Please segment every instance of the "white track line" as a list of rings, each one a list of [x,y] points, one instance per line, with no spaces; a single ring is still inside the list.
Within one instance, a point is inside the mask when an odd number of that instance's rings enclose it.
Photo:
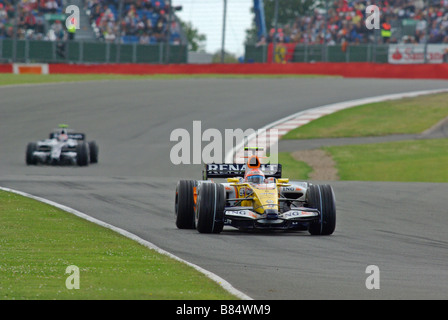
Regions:
[[[127,231],[104,222],[74,209],[47,199],[35,196],[27,193],[4,187],[0,187],[1,190],[17,194],[29,198],[45,203],[67,212],[103,227],[114,231],[128,238],[133,240],[146,247],[192,267],[220,285],[224,290],[243,300],[253,300],[252,298],[236,289],[227,281],[213,273],[168,252],[158,247],[152,243],[141,238]]]
[[[238,162],[237,155],[242,155],[241,151],[247,142],[247,145],[256,146],[257,132],[264,132],[265,135],[270,130],[275,129],[278,134],[278,138],[292,130],[319,118],[332,113],[345,109],[366,104],[413,97],[438,93],[448,92],[448,89],[436,89],[432,90],[426,90],[384,95],[347,101],[322,106],[301,111],[266,125],[254,133],[238,144],[226,153],[225,162],[228,163]],[[270,141],[271,146],[278,142],[278,139],[272,139],[276,141]]]

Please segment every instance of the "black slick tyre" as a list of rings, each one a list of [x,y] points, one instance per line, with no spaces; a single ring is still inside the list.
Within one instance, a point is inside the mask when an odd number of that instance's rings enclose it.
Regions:
[[[89,152],[89,146],[87,142],[79,142],[76,148],[77,155],[76,157],[78,166],[88,166],[89,164],[89,157],[90,159]]]
[[[198,197],[198,203],[196,215],[196,228],[201,233],[219,233],[223,230],[224,224],[224,212],[226,199],[224,186],[220,184],[210,183],[205,183],[201,185]]]
[[[330,235],[334,232],[336,224],[336,209],[333,188],[329,185],[311,185],[307,192],[307,199],[308,207],[317,209],[321,213],[321,217],[319,221],[311,222],[309,226],[308,230],[311,235]]]
[[[37,143],[33,142],[29,142],[31,143],[28,143],[26,151],[26,164],[29,165],[36,165],[37,163],[37,159],[34,155],[34,153],[37,149]]]
[[[196,185],[195,180],[182,180],[178,182],[176,189],[175,202],[175,210],[176,224],[177,228],[182,229],[195,229],[195,199],[194,192]]]
[[[91,141],[90,143],[89,141],[89,147],[90,159],[90,163],[98,163],[98,160],[99,148],[95,141]]]

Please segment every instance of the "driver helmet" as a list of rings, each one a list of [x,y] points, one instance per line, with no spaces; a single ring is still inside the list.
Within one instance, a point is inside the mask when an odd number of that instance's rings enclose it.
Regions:
[[[68,136],[66,130],[61,130],[61,131],[58,136],[58,140],[61,141],[66,141],[68,140]]]
[[[260,170],[252,170],[246,175],[246,179],[249,183],[258,184],[264,183],[265,179],[265,177],[262,171]]]

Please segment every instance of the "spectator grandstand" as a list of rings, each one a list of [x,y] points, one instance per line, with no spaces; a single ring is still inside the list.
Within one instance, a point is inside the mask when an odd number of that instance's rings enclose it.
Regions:
[[[119,35],[122,43],[154,44],[167,41],[169,16],[171,8],[169,0],[123,0],[122,17],[119,17],[119,0],[88,0],[79,2],[85,7],[81,8],[87,16],[97,41],[116,42]],[[65,25],[65,7],[70,3],[65,0],[21,0],[18,6],[17,27],[17,38],[21,40],[67,40],[67,31]],[[15,8],[12,0],[0,0],[0,39],[12,38],[14,34],[14,26]],[[173,14],[170,32],[170,43],[175,44],[181,44],[183,39],[180,24]]]
[[[62,0],[24,0],[18,5],[17,26],[17,39],[42,40],[53,40],[65,38],[65,31],[60,20],[52,19],[52,15],[61,14],[63,9]],[[14,26],[15,8],[12,1],[6,0],[0,0],[0,38],[12,38],[14,33]],[[47,20],[45,15],[49,15]]]
[[[277,41],[286,43],[309,44],[342,44],[346,42],[353,44],[371,43],[376,41],[384,43],[426,43],[448,43],[448,0],[327,0],[322,0],[320,8],[315,9],[312,15],[297,17],[277,30]],[[121,43],[155,44],[167,41],[169,14],[172,9],[169,0],[123,0],[120,18],[120,0],[79,0],[82,5],[83,14],[87,16],[93,34],[92,39],[107,42],[116,42],[119,38]],[[38,40],[67,40],[67,32],[64,22],[65,15],[64,11],[69,1],[65,0],[23,0],[18,4],[17,28],[17,39]],[[15,8],[12,0],[0,0],[0,39],[13,38],[15,26],[14,24]],[[375,33],[366,29],[364,23],[366,17],[365,8],[371,4],[375,4],[381,9],[381,25],[383,30]],[[170,27],[171,35],[169,40],[173,44],[185,43],[179,21],[174,17]],[[266,36],[260,39],[259,44],[272,42],[276,30],[271,29]]]
[[[352,44],[371,43],[376,41],[384,43],[425,43],[427,33],[429,43],[448,43],[448,0],[385,0],[377,1],[355,0],[329,0],[327,3],[328,11],[323,8],[315,9],[312,15],[296,17],[293,21],[278,28],[276,41],[280,42],[304,44],[341,44],[345,42]],[[376,34],[366,29],[364,22],[366,18],[366,6],[376,4],[381,10],[381,31]],[[267,42],[272,42],[276,30],[272,28],[267,36],[260,39],[259,44],[263,44]],[[325,0],[320,3],[325,4]]]
[[[170,2],[166,0],[124,0],[121,23],[119,18],[119,0],[88,0],[86,3],[86,11],[94,28],[97,38],[106,41],[114,41],[120,32],[121,34],[123,43],[136,43],[145,44],[163,42],[167,41],[169,14],[171,9]],[[171,25],[171,35],[170,42],[176,44],[181,43],[181,36],[179,24],[174,18]]]

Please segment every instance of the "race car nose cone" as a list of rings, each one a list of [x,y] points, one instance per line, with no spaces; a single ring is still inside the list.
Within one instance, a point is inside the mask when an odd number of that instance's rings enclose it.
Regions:
[[[265,212],[267,221],[268,220],[274,220],[278,219],[278,210],[274,209],[266,209]]]

